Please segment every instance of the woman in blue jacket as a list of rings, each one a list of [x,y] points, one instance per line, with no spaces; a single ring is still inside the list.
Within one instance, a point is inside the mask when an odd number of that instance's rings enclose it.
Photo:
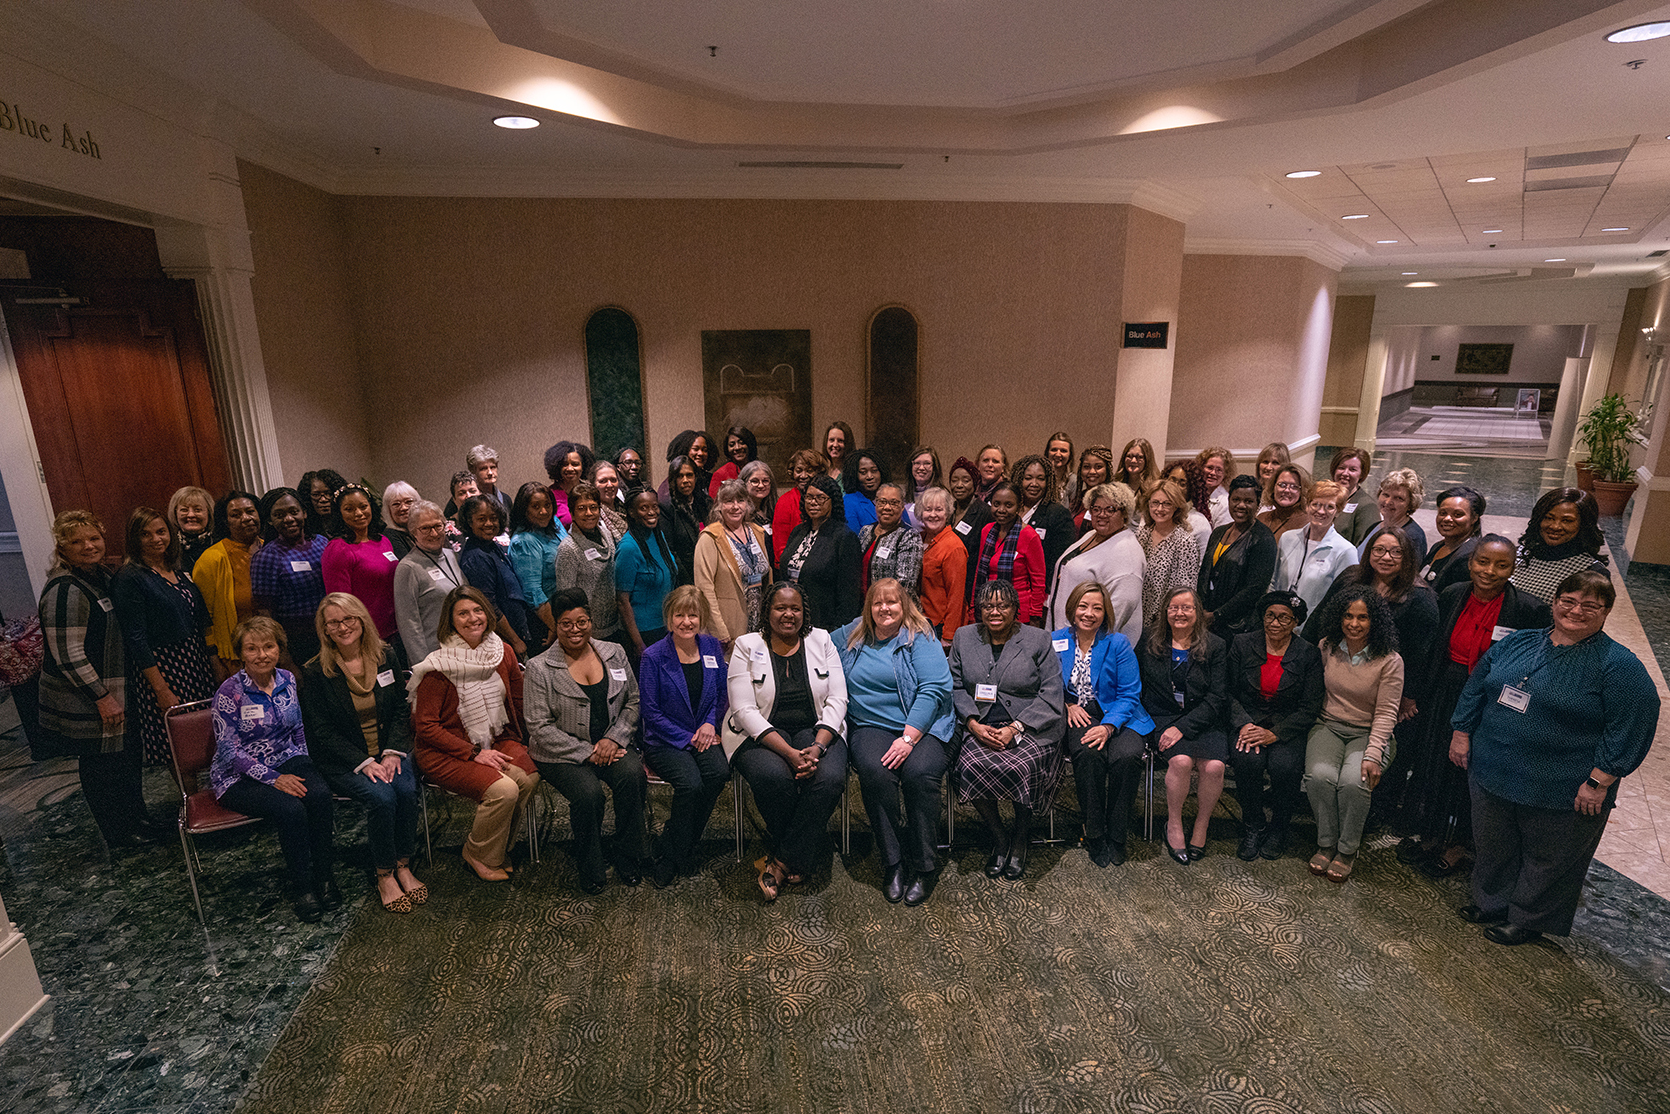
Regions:
[[[1060,660],[1066,695],[1066,751],[1072,762],[1080,805],[1084,816],[1086,846],[1093,863],[1102,868],[1127,861],[1125,844],[1132,798],[1136,790],[1147,736],[1156,726],[1141,704],[1142,682],[1137,656],[1125,636],[1113,630],[1114,615],[1103,586],[1088,580],[1071,590],[1065,609],[1071,625],[1053,632],[1052,647]]]
[[[696,588],[686,585],[673,590],[663,603],[663,618],[669,635],[645,649],[640,665],[639,683],[645,765],[675,790],[654,869],[655,885],[665,888],[677,874],[692,875],[697,867],[696,847],[729,774],[729,765],[718,734],[727,709],[727,670],[718,640],[704,631],[709,623],[708,604]]]
[[[948,663],[930,624],[898,580],[884,577],[870,585],[860,617],[831,636],[840,653],[847,687],[848,744],[851,764],[857,768],[866,809],[883,865],[883,895],[888,901],[919,905],[929,897],[937,880],[936,840],[942,780],[949,761],[945,746],[952,730],[952,681]],[[902,792],[907,837],[901,841],[899,807]]]

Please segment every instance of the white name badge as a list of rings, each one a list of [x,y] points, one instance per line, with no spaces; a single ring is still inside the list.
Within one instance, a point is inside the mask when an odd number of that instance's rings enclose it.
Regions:
[[[1069,638],[1052,639],[1052,647],[1054,651],[1059,652],[1065,651],[1069,648],[1070,642]]]
[[[955,531],[960,535],[968,535],[971,530],[971,525],[966,522],[959,522],[955,527]]]
[[[764,645],[753,648],[750,655],[757,660],[766,660],[768,654],[768,650]]]
[[[289,562],[290,570],[295,573],[305,573],[311,571],[311,563],[303,560],[293,560]]]
[[[767,524],[761,527],[764,534],[769,537],[772,536],[773,528],[771,524]]]
[[[383,553],[383,556],[391,563],[396,563],[399,559],[397,555],[391,551]]]
[[[702,655],[703,668],[714,669],[718,668],[718,663],[716,657],[710,654],[706,654]]]
[[[1516,628],[1499,625],[1493,627],[1491,638],[1493,643],[1510,634],[1515,632]]]
[[[1047,531],[1043,528],[1038,528],[1034,527],[1035,531],[1041,543],[1044,539]]]
[[[876,559],[886,559],[890,557],[892,551],[890,546],[888,547],[878,547],[875,552]]]
[[[1498,699],[1499,703],[1521,713],[1527,710],[1531,701],[1531,695],[1526,691],[1511,685],[1504,685]]]
[[[376,681],[378,687],[385,687],[394,684],[394,673],[391,669],[380,672],[377,676]]]
[[[264,710],[260,705],[250,704],[244,704],[240,710],[240,718],[244,723],[260,721],[264,718]]]
[[[1343,514],[1348,514],[1352,513],[1356,510],[1357,504],[1355,503],[1347,503],[1342,509],[1340,513]]]
[[[994,684],[977,684],[975,690],[975,698],[977,702],[990,702],[997,700],[997,686]]]
[[[599,551],[595,548],[588,548],[584,551],[583,555],[586,560],[598,560],[600,557]]]
[[[627,678],[626,670],[618,668],[611,668],[609,671],[612,678],[617,681],[625,681]]]
[[[428,570],[428,574],[432,581],[439,583],[447,579],[444,572],[440,567],[435,567]]]
[[[98,604],[103,611],[109,613],[113,608],[113,601],[107,597],[98,599]]]

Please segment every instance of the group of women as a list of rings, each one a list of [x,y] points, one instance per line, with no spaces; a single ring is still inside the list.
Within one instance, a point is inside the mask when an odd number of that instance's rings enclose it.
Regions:
[[[1637,661],[1599,632],[1611,602],[1593,499],[1571,488],[1545,494],[1518,544],[1481,531],[1484,497],[1462,486],[1438,494],[1434,545],[1410,517],[1425,495],[1414,471],[1390,470],[1367,498],[1368,453],[1342,449],[1319,480],[1271,444],[1246,476],[1222,447],[1162,468],[1146,440],[1078,452],[1064,433],[1012,464],[997,444],[943,468],[933,448],[917,449],[895,483],[884,459],[839,422],[790,460],[794,484],[780,494],[750,430],[684,431],[667,449],[667,480],[655,490],[636,450],[599,462],[588,446],[562,441],[545,454],[550,483],[499,491],[497,453],[475,446],[444,510],[403,482],[376,493],[327,469],[261,496],[182,489],[165,512],[137,509],[126,528],[127,563],[107,575],[102,524],[84,511],[59,516],[54,574],[40,605],[49,648],[41,723],[81,756],[87,799],[112,845],[155,837],[138,790],[141,753],[165,757],[164,710],[213,695],[218,741],[211,788],[228,807],[277,820],[300,917],[312,920],[339,898],[329,870],[332,792],[364,802],[382,904],[401,913],[428,897],[410,869],[419,777],[478,803],[463,858],[484,881],[506,880],[514,822],[542,778],[569,799],[582,888],[638,883],[645,868],[662,887],[700,867],[695,846],[731,773],[747,781],[768,831],[758,884],[768,899],[815,871],[830,814],[856,768],[888,900],[920,905],[934,890],[943,779],[990,832],[989,876],[1024,878],[1034,816],[1049,809],[1071,761],[1090,859],[1102,867],[1125,861],[1131,802],[1146,754],[1165,767],[1167,853],[1182,866],[1207,854],[1208,823],[1233,767],[1244,860],[1282,857],[1302,794],[1318,821],[1311,871],[1336,883],[1349,879],[1372,810],[1406,833],[1397,858],[1444,875],[1476,856],[1474,914],[1500,935],[1564,929],[1558,912],[1617,782],[1644,757],[1657,707]],[[1532,845],[1556,783],[1523,790],[1508,755],[1535,735],[1525,709],[1549,685],[1550,716],[1568,714],[1593,676],[1633,697],[1595,734],[1592,771],[1574,800],[1573,857],[1558,881]],[[653,854],[644,833],[646,768],[674,789],[671,815]],[[1497,640],[1532,655],[1517,682],[1495,667]],[[606,856],[601,826],[611,796],[617,833]],[[1498,835],[1520,859],[1502,864]]]

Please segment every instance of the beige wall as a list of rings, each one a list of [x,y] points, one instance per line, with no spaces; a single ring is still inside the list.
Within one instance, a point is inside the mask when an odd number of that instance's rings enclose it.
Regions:
[[[1316,442],[1333,318],[1336,273],[1303,257],[1188,255],[1183,260],[1181,293],[1169,432],[1172,457],[1218,443],[1251,460],[1265,443],[1280,440],[1299,448],[1295,458],[1302,460]]]
[[[1177,341],[1181,327],[1180,311],[1184,226],[1179,222],[1141,209],[1131,208],[1120,302],[1107,310],[1122,323],[1171,322],[1170,338],[1166,349],[1121,348],[1117,354],[1116,392],[1120,402],[1111,415],[1111,431],[1105,441],[1117,458],[1130,439],[1146,437],[1162,460],[1167,452],[1167,431],[1171,409]]]
[[[387,479],[372,474],[371,430],[378,424],[369,407],[356,360],[355,309],[349,285],[339,199],[241,160],[238,165],[254,261],[252,292],[286,482],[294,485],[305,471],[328,465],[354,480],[365,475],[380,487]]]

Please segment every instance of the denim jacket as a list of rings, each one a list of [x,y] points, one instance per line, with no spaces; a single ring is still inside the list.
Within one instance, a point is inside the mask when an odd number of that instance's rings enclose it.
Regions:
[[[950,741],[953,730],[952,681],[948,664],[938,640],[930,635],[918,635],[904,629],[894,646],[892,662],[902,705],[906,708],[907,723],[944,742]],[[854,620],[831,634],[842,660],[843,670],[850,670],[857,654],[848,648],[848,641],[862,620]],[[925,725],[916,709],[918,694],[934,697],[930,720]]]

